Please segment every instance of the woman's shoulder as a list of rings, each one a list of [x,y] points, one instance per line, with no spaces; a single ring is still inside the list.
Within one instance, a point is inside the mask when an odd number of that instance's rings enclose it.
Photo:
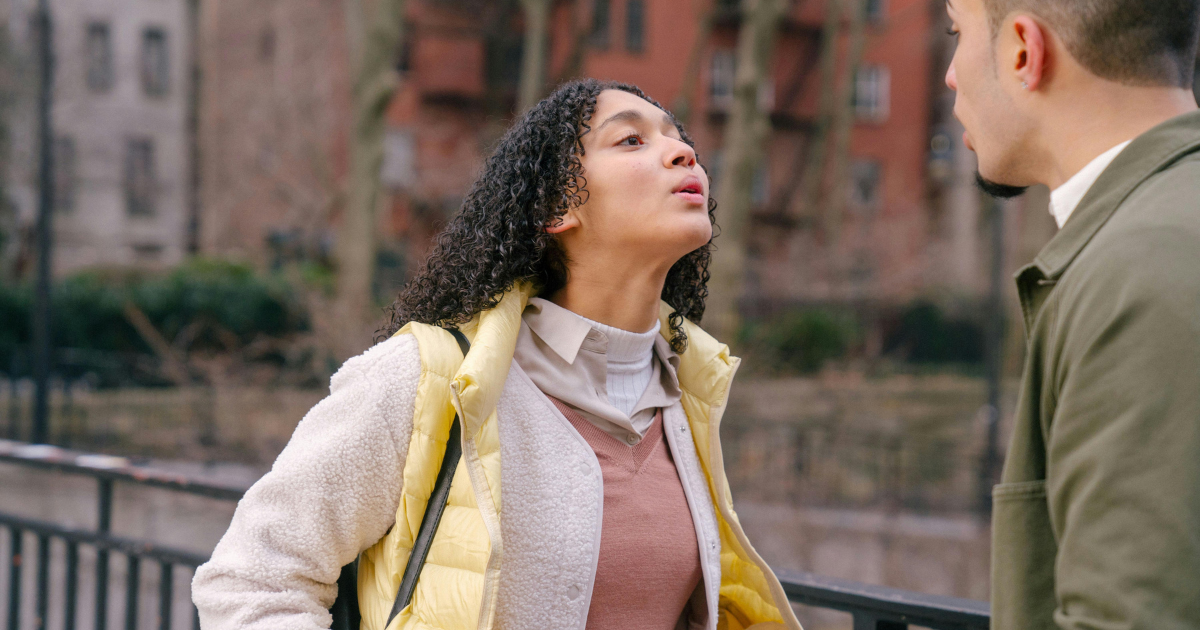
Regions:
[[[347,386],[368,386],[374,385],[385,386],[408,385],[415,386],[420,377],[421,363],[419,346],[414,335],[406,333],[393,336],[373,346],[362,353],[347,360],[331,378],[331,392]]]

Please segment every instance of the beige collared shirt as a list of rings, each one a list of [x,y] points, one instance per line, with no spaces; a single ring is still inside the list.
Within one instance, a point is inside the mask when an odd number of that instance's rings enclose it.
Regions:
[[[630,445],[636,445],[645,434],[654,419],[656,409],[672,405],[682,395],[677,378],[678,358],[662,335],[656,336],[653,347],[653,374],[645,390],[629,415],[624,414],[609,402],[607,391],[607,337],[579,315],[541,298],[532,298],[524,312],[513,359],[542,392],[565,403],[598,428]]]

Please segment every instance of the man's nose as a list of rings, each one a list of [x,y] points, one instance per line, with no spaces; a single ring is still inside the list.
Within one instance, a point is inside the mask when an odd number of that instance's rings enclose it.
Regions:
[[[949,67],[945,76],[945,82],[948,87],[952,90],[957,91],[957,79],[955,69],[952,63]]]

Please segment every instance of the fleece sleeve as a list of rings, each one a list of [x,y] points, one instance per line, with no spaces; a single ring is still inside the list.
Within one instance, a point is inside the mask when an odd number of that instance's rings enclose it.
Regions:
[[[332,378],[330,395],[308,411],[270,471],[250,488],[239,503],[229,527],[209,561],[197,569],[191,590],[203,630],[312,630],[329,628],[332,620],[327,610],[336,597],[336,581],[342,567],[379,539],[394,522],[401,491],[403,468],[412,431],[412,416],[421,367],[417,342],[410,334],[391,339],[346,362]]]

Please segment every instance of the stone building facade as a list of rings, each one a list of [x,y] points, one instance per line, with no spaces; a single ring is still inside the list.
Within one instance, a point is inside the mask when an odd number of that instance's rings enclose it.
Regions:
[[[183,261],[187,251],[192,176],[188,117],[191,92],[189,12],[186,0],[51,0],[55,65],[52,112],[55,162],[54,271],[57,276],[92,267],[167,267]],[[34,0],[6,0],[4,9],[10,45],[8,63],[17,79],[6,118],[11,134],[5,186],[23,237],[9,242],[8,259],[27,260],[32,257],[32,227],[37,215],[36,74],[35,43],[30,21],[35,5]]]

